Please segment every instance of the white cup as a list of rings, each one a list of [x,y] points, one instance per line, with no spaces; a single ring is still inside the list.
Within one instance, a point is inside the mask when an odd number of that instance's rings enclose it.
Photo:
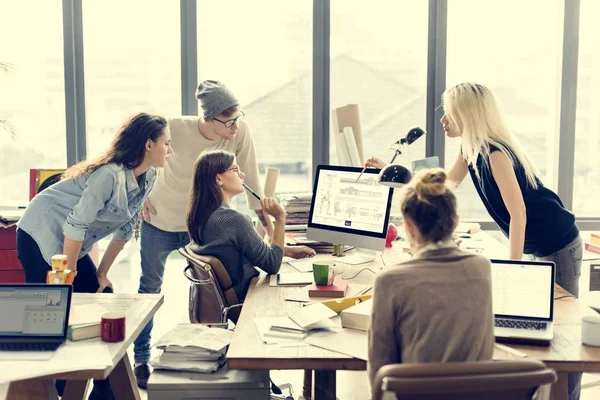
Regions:
[[[600,315],[587,315],[582,318],[582,330],[581,339],[583,344],[590,346],[600,346]]]

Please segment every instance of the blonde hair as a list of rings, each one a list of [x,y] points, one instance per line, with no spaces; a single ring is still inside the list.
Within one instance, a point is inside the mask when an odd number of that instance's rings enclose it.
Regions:
[[[537,170],[535,166],[526,155],[518,139],[508,128],[502,116],[499,104],[492,92],[486,87],[480,84],[469,82],[465,82],[448,89],[442,94],[442,103],[446,116],[454,122],[462,133],[462,153],[467,163],[473,167],[478,178],[480,177],[476,166],[478,155],[482,155],[484,160],[488,160],[490,152],[490,144],[499,148],[511,161],[513,168],[517,160],[522,165],[526,176],[527,182],[534,189],[538,187],[536,176]]]
[[[458,223],[457,204],[455,195],[446,180],[447,176],[444,170],[440,168],[422,170],[416,173],[408,184],[402,188],[401,209],[404,218],[409,220],[415,225],[424,241],[431,243],[450,239]]]

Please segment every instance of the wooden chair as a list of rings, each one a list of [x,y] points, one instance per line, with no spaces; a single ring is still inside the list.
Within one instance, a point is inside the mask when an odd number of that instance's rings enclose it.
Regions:
[[[398,364],[388,365],[379,369],[373,383],[373,400],[382,400],[385,392],[395,393],[398,400],[410,399],[419,400],[423,399],[466,400],[484,399],[488,400],[515,399],[513,400],[549,399],[550,385],[555,382],[557,378],[554,370],[548,368],[541,361],[531,360],[521,360],[517,361],[491,361],[469,362]]]
[[[184,270],[185,277],[190,281],[189,298],[189,318],[191,323],[227,323],[229,318],[236,324],[239,317],[242,306],[233,288],[233,284],[229,274],[220,260],[213,256],[197,254],[190,250],[189,245],[178,249],[178,252],[187,260],[188,264]]]

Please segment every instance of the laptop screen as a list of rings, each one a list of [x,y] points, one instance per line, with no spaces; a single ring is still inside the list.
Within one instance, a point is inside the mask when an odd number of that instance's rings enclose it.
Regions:
[[[550,262],[492,260],[492,268],[493,313],[497,317],[508,317],[530,319],[552,320],[553,312],[554,278],[554,263]]]
[[[4,337],[24,337],[44,337],[55,338],[66,337],[67,326],[72,286],[68,285],[45,285],[41,284],[23,285],[10,285],[2,284],[0,288],[0,341]]]

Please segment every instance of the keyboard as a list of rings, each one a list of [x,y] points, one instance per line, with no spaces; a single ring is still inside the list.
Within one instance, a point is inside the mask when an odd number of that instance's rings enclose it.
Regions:
[[[303,258],[299,259],[293,259],[286,262],[289,264],[299,272],[311,272],[314,260],[311,258]]]
[[[5,351],[55,351],[62,343],[32,343],[28,342],[26,343],[0,343],[0,350]]]
[[[520,320],[504,319],[495,319],[495,327],[512,328],[520,329],[539,330],[547,330],[547,322],[529,321]]]

